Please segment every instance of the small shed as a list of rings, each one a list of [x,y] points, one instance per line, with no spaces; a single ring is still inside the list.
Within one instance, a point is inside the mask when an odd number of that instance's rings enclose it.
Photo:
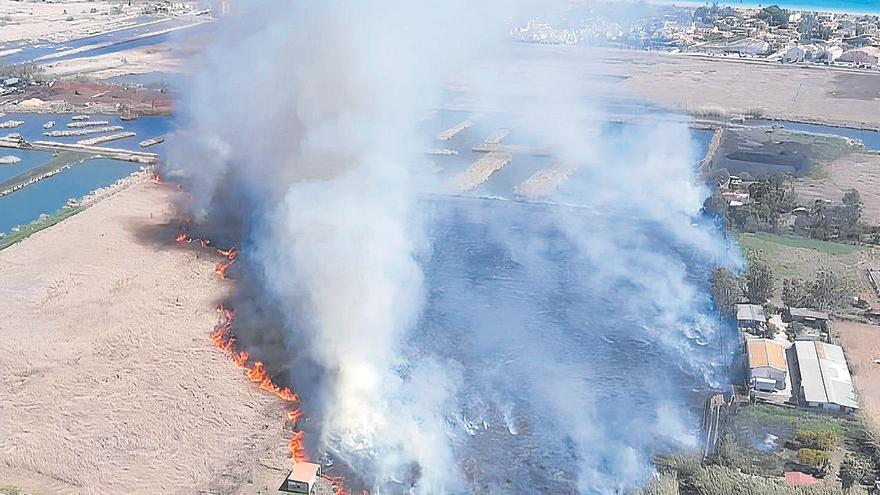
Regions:
[[[762,330],[766,325],[766,319],[763,308],[762,306],[753,304],[736,304],[736,315],[738,328],[742,330]]]
[[[11,86],[17,86],[21,82],[20,78],[15,77],[11,77],[3,80],[3,85],[8,87]]]
[[[818,311],[810,308],[788,308],[785,315],[787,320],[791,322],[798,322],[810,327],[825,330],[830,317],[827,312]]]
[[[313,491],[318,478],[321,474],[321,466],[317,464],[305,462],[295,462],[293,468],[284,480],[278,490],[278,494],[290,494],[311,495]]]

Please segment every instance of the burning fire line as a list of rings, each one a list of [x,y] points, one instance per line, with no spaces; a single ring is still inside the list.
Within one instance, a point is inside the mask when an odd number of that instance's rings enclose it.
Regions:
[[[251,360],[248,352],[236,350],[236,340],[233,331],[234,310],[221,305],[217,308],[219,315],[219,322],[210,336],[215,347],[232,360],[235,365],[244,370],[247,377],[250,381],[257,383],[262,390],[272,393],[286,402],[296,404],[300,398],[287,387],[281,387],[274,383],[268,374],[263,363],[258,360]],[[304,431],[295,431],[287,446],[294,463],[308,461],[303,442]],[[217,263],[215,271],[221,280],[227,279],[226,270],[236,262],[239,252],[237,248],[233,247],[228,250],[216,248],[217,253],[229,261]],[[332,484],[335,495],[345,495],[349,493],[345,488],[343,478],[325,475],[322,477]],[[198,240],[203,249],[210,247],[210,241],[206,239],[192,238],[184,231],[177,235],[175,240],[179,243],[191,243]],[[298,407],[292,405],[286,416],[287,421],[295,427],[304,412]],[[155,184],[162,184],[160,176],[154,173],[150,180]],[[363,495],[369,495],[364,490]]]
[[[260,389],[272,393],[286,402],[293,403],[298,402],[298,396],[287,387],[281,387],[274,383],[265,368],[264,364],[258,360],[251,360],[249,353],[235,349],[237,341],[234,335],[233,330],[234,311],[221,305],[218,309],[220,320],[210,337],[215,347],[232,360],[235,365],[244,370],[246,375],[249,380],[259,385]],[[288,445],[292,460],[296,462],[308,461],[303,444],[303,432],[299,431],[294,433]],[[235,247],[228,250],[216,249],[219,254],[225,257],[229,261],[219,263],[215,270],[222,280],[227,278],[225,272],[237,259],[239,252]],[[198,240],[203,248],[209,247],[209,241],[204,239],[192,238],[185,232],[181,232],[176,238],[177,243],[191,243]],[[297,407],[287,412],[287,420],[295,426],[297,422],[302,416],[302,410]]]
[[[211,335],[211,339],[217,349],[232,360],[236,365],[244,370],[247,377],[250,381],[257,383],[262,390],[272,393],[283,400],[292,403],[298,402],[298,396],[287,387],[281,387],[274,383],[268,374],[263,363],[257,360],[252,361],[247,351],[236,351],[236,341],[233,332],[234,311],[221,305],[217,308],[220,315],[220,322]],[[308,461],[303,444],[303,431],[296,431],[289,442],[288,446],[293,462],[303,462]],[[295,426],[302,415],[302,410],[297,407],[287,412],[287,419]]]

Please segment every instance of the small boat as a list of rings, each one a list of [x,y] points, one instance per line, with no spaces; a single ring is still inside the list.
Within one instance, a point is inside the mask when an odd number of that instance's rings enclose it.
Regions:
[[[91,116],[87,115],[76,115],[72,117],[71,120],[76,121],[80,121],[89,120]]]
[[[158,144],[160,144],[164,142],[165,141],[165,137],[155,137],[157,138],[148,139],[140,142],[139,145],[140,147],[144,148]]]
[[[44,123],[42,127],[45,129],[49,129],[55,126],[55,121],[51,120],[45,123]]]

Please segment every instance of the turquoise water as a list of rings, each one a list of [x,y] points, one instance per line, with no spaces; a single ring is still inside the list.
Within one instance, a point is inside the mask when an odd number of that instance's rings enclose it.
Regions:
[[[779,0],[775,1],[758,2],[754,1],[727,1],[717,2],[721,5],[752,7],[764,7],[772,5],[777,5],[783,8],[798,10],[823,11],[863,13],[880,14],[880,1],[875,0]]]
[[[98,188],[107,186],[137,170],[137,164],[113,160],[98,159],[85,162],[4,197],[0,197],[0,232],[8,233],[17,225],[27,224],[37,219],[41,214],[54,212],[63,207],[69,198],[79,198]],[[127,130],[137,132],[136,136],[98,145],[109,147],[145,151],[137,144],[143,140],[167,134],[173,131],[172,117],[156,116],[142,117],[133,121],[124,122],[114,115],[92,115],[90,120],[106,120],[111,125],[121,125]],[[0,129],[0,135],[18,133],[28,140],[46,140],[70,143],[99,135],[51,138],[42,136],[44,130],[42,124],[52,119],[57,123],[53,129],[67,129],[66,125],[74,114],[13,114],[0,117],[0,121],[17,120],[26,122],[15,129]],[[0,148],[0,156],[11,155],[17,156],[23,160],[15,165],[0,165],[0,181],[6,180],[44,164],[51,159],[51,153]],[[145,149],[163,156],[166,145],[165,143]]]
[[[9,233],[11,229],[17,225],[27,224],[37,219],[41,214],[54,212],[62,208],[69,198],[80,198],[96,188],[109,185],[137,170],[138,166],[132,163],[103,159],[95,159],[75,166],[61,173],[26,187],[14,193],[0,198],[0,232]]]

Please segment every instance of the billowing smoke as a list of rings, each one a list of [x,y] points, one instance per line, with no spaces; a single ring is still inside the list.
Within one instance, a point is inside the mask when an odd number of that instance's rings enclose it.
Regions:
[[[602,124],[604,109],[590,95],[590,84],[578,73],[527,63],[511,74],[504,65],[519,53],[504,40],[512,14],[509,6],[452,2],[388,2],[260,2],[224,21],[185,98],[184,123],[167,172],[186,181],[196,221],[242,221],[243,261],[255,273],[252,289],[278,309],[287,338],[292,384],[302,395],[310,421],[307,443],[313,457],[327,450],[354,470],[369,488],[382,492],[450,493],[469,492],[509,493],[564,489],[603,494],[638,486],[649,475],[652,450],[696,446],[693,393],[723,376],[717,344],[722,333],[705,290],[707,266],[727,262],[726,247],[712,224],[699,218],[706,191],[695,183],[696,148],[686,126],[672,119],[621,132]],[[553,161],[578,170],[544,203],[442,195],[443,183],[424,162],[423,150],[435,145],[419,123],[445,103],[446,84],[452,74],[488,112],[501,125],[518,124],[512,133],[552,147]]]

